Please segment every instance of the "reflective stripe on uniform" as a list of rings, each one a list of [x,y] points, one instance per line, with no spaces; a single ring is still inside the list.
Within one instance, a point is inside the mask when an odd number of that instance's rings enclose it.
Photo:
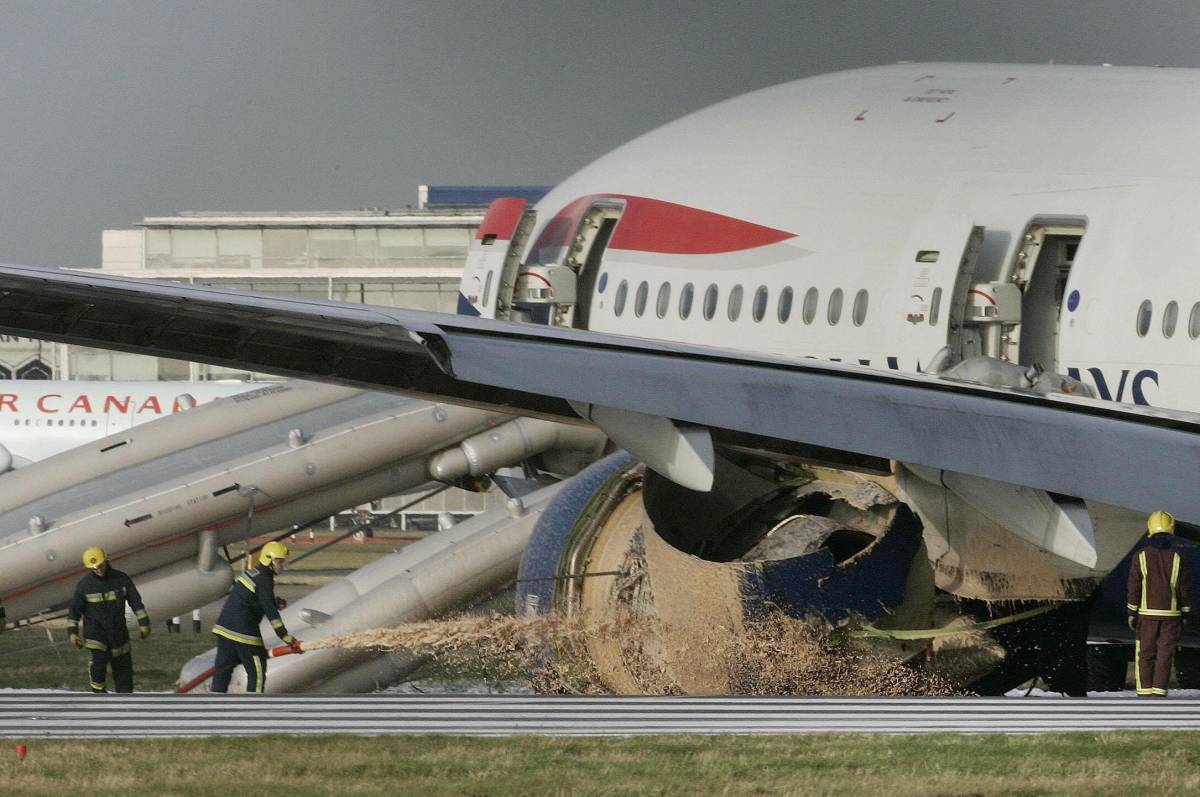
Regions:
[[[120,657],[129,654],[131,649],[131,644],[127,642],[122,645],[111,649],[110,652],[110,656],[114,658]]]
[[[1147,584],[1148,568],[1145,550],[1142,550],[1139,554],[1140,573],[1142,577],[1141,590],[1140,611],[1144,611],[1147,606]]]
[[[235,642],[263,647],[263,642],[261,637],[242,634],[228,629],[216,624],[213,628],[213,633]]]
[[[1180,571],[1181,557],[1179,553],[1175,552],[1173,559],[1172,570],[1170,581],[1171,603],[1170,609],[1178,613],[1177,586]]]
[[[246,575],[244,573],[235,580],[248,589],[252,593],[256,592],[256,585],[252,579]]]
[[[1178,610],[1168,610],[1148,609],[1144,608],[1139,610],[1139,614],[1144,616],[1159,617],[1177,617],[1181,616],[1181,612]]]
[[[276,631],[284,630],[285,626],[281,619],[274,619],[270,621],[272,626]]]
[[[120,599],[115,591],[108,591],[110,592],[98,593],[91,593],[84,595],[88,603],[99,603],[103,602],[116,601]]]
[[[1141,675],[1141,661],[1140,650],[1141,644],[1140,639],[1135,638],[1135,654],[1134,661],[1135,683],[1136,692],[1140,695],[1145,693],[1142,686]]]
[[[108,651],[108,645],[102,641],[85,638],[84,643],[85,648],[92,650],[103,651]]]
[[[90,681],[89,684],[93,692],[100,693],[104,693],[107,691],[106,684],[102,683],[97,683],[93,681]]]
[[[258,656],[254,656],[253,659],[256,672],[255,679],[255,688],[253,691],[260,693],[264,691],[265,681],[265,672],[264,672],[262,659]]]
[[[139,610],[134,613],[139,622],[145,621],[148,622],[149,620],[148,613],[144,610]]]

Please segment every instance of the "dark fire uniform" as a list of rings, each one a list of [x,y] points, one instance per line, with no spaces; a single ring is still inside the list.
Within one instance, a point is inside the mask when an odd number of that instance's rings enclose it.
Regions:
[[[1127,605],[1129,612],[1136,617],[1136,688],[1139,695],[1166,696],[1173,655],[1182,635],[1184,617],[1191,612],[1191,580],[1187,565],[1182,556],[1171,548],[1168,535],[1152,535],[1149,544],[1135,556],[1129,571]]]
[[[104,576],[88,571],[77,584],[68,613],[68,633],[79,634],[79,619],[83,619],[83,646],[91,652],[90,671],[90,688],[95,693],[106,693],[106,668],[111,665],[116,692],[128,693],[133,691],[133,674],[130,639],[126,624],[125,603],[134,611],[139,626],[150,627],[150,621],[136,587],[128,575],[110,567]]]
[[[263,617],[268,617],[276,633],[285,644],[291,645],[295,639],[287,630],[279,614],[274,594],[274,572],[267,566],[245,571],[235,581],[213,630],[218,639],[215,667],[211,689],[215,692],[226,692],[233,670],[240,662],[247,672],[247,692],[261,692],[265,689],[266,667],[266,650],[258,629]]]

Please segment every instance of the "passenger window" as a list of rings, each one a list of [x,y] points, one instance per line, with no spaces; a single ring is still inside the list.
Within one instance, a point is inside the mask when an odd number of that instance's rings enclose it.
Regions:
[[[1189,321],[1189,337],[1194,340],[1200,337],[1200,302],[1196,302],[1190,312]]]
[[[703,316],[705,320],[710,320],[714,317],[718,302],[719,296],[719,290],[717,284],[711,284],[706,290],[704,299]]]
[[[855,326],[860,326],[864,323],[868,308],[868,290],[862,289],[857,292],[854,302],[852,313],[852,321]]]
[[[656,313],[659,319],[664,318],[669,308],[670,294],[671,291],[669,282],[664,282],[660,287],[657,298],[656,307]]]
[[[635,297],[634,312],[635,316],[639,318],[644,314],[648,298],[648,282],[642,281],[639,285]]]
[[[830,295],[827,311],[827,319],[830,326],[837,325],[840,319],[842,308],[843,293],[842,289],[838,288],[832,291]]]
[[[802,320],[804,324],[809,325],[814,321],[819,301],[819,292],[817,288],[811,286],[806,293],[802,309]]]
[[[942,288],[938,287],[933,290],[930,305],[929,318],[928,322],[930,326],[937,326],[940,315],[940,303],[942,295]]]
[[[614,300],[614,312],[617,317],[622,316],[626,301],[628,289],[628,281],[622,280],[619,285]]]
[[[1178,316],[1178,303],[1173,300],[1168,303],[1164,310],[1162,330],[1165,338],[1171,338],[1175,332]]]
[[[685,320],[689,317],[691,312],[694,292],[694,288],[692,283],[686,283],[681,290],[678,310],[680,318]]]
[[[1138,310],[1136,324],[1136,329],[1138,337],[1143,337],[1147,334],[1150,327],[1152,316],[1152,305],[1151,301],[1147,299],[1142,302]]]
[[[729,296],[727,311],[729,320],[732,321],[737,321],[740,315],[743,296],[743,289],[741,285],[734,285]]]
[[[793,291],[790,286],[784,288],[781,292],[778,300],[777,313],[778,319],[780,323],[785,323],[789,320],[793,299]]]
[[[769,296],[769,292],[767,286],[761,286],[756,290],[752,310],[753,318],[755,322],[761,322],[765,315]]]

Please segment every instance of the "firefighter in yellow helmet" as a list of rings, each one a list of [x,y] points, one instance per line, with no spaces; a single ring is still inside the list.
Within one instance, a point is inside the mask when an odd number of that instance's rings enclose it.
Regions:
[[[1128,581],[1127,602],[1130,626],[1136,633],[1135,672],[1137,695],[1166,697],[1173,655],[1183,633],[1183,620],[1191,612],[1191,578],[1187,564],[1182,555],[1171,547],[1175,525],[1174,517],[1164,511],[1155,511],[1147,519],[1149,541],[1135,556],[1131,563]]]
[[[213,630],[218,639],[216,658],[211,690],[215,692],[226,692],[234,669],[240,662],[247,674],[247,692],[261,692],[265,690],[267,652],[259,630],[262,619],[268,617],[275,634],[296,653],[302,652],[300,642],[288,632],[279,614],[274,593],[274,576],[283,572],[289,551],[282,543],[272,541],[265,544],[260,551],[258,567],[244,571],[235,581]]]
[[[141,638],[145,639],[151,632],[150,620],[134,583],[128,575],[111,567],[105,552],[96,546],[84,551],[82,559],[88,571],[77,584],[68,612],[68,638],[76,647],[90,650],[90,688],[93,693],[105,693],[107,669],[111,667],[116,693],[133,692],[133,671],[130,639],[126,624],[125,603],[135,612]],[[83,622],[82,637],[79,626],[81,618]]]

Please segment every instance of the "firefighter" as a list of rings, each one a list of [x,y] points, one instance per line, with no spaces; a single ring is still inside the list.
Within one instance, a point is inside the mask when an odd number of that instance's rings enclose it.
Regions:
[[[259,555],[259,567],[245,571],[235,580],[225,604],[213,629],[218,638],[216,659],[211,691],[223,693],[227,691],[233,670],[240,662],[247,674],[247,692],[263,692],[265,687],[267,653],[258,628],[263,618],[267,617],[278,637],[296,653],[302,653],[300,642],[288,632],[280,616],[274,593],[274,577],[284,571],[289,550],[281,543],[272,540],[263,546]]]
[[[1149,541],[1133,559],[1129,572],[1127,596],[1128,622],[1136,634],[1135,676],[1137,695],[1166,697],[1173,655],[1182,635],[1184,618],[1191,612],[1191,580],[1187,564],[1180,553],[1172,549],[1171,540],[1175,526],[1174,518],[1166,511],[1156,511],[1150,515],[1147,522]]]
[[[138,624],[140,638],[145,639],[151,632],[150,620],[136,587],[128,574],[111,568],[105,550],[92,546],[83,553],[83,563],[89,572],[78,581],[68,612],[68,639],[78,648],[90,650],[90,688],[93,693],[106,693],[106,671],[111,666],[115,690],[118,694],[133,692],[133,671],[130,639],[126,624],[125,603],[133,610]],[[81,617],[83,621],[82,637],[78,626]]]

